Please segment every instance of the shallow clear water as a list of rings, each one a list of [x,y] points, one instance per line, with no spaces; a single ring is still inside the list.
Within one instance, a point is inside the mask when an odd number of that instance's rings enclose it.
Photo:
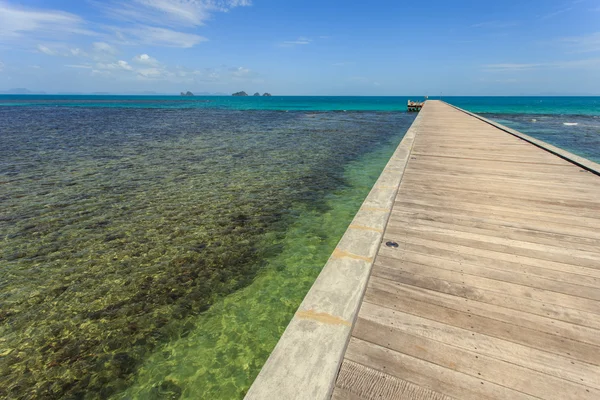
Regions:
[[[481,115],[504,125],[591,160],[600,163],[600,116],[592,115],[570,115],[560,114],[556,115],[542,114],[503,114],[485,113]]]
[[[414,117],[405,113],[320,113],[178,109],[0,107],[1,150],[0,185],[2,248],[0,352],[0,396],[19,398],[105,398],[125,390],[138,398],[239,398],[247,388],[397,144]]]
[[[157,96],[0,96],[0,234],[2,238],[0,265],[0,396],[9,398],[230,399],[242,398],[414,117],[404,112],[408,97],[356,97],[186,98]],[[600,112],[597,98],[456,98],[443,99],[590,159],[600,161]]]

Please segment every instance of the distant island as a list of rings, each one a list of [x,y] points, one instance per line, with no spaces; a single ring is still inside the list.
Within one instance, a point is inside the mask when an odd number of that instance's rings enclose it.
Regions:
[[[182,92],[180,94],[181,96],[185,96],[190,97],[195,95],[192,92],[188,91],[184,93],[185,92]]]
[[[243,96],[249,96],[245,91],[241,91],[239,92],[233,93],[232,96],[238,96],[236,97]],[[266,97],[270,97],[273,96],[269,93],[266,93],[266,91],[262,96]],[[252,95],[254,96],[261,96],[259,92],[257,92]]]

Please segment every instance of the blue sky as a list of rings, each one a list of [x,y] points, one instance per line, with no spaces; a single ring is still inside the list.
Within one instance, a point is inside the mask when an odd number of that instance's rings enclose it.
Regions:
[[[131,93],[149,91],[172,93],[187,90],[202,92],[266,91],[284,95],[475,95],[600,94],[600,0],[453,0],[403,1],[267,0],[0,0],[0,90],[19,87],[48,92],[101,92]]]

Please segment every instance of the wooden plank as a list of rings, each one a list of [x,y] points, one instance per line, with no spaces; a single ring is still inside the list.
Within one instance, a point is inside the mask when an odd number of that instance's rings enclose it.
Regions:
[[[574,182],[583,183],[589,179],[587,171],[561,167],[557,172],[557,168],[545,166],[538,169],[526,168],[528,169],[510,167],[510,164],[506,164],[499,165],[496,163],[492,164],[467,162],[453,163],[448,163],[447,159],[439,161],[434,164],[426,158],[422,157],[416,157],[411,159],[411,167],[421,172],[428,172],[432,174],[444,173],[463,174],[473,174],[491,176],[507,177],[517,179],[521,179],[525,177],[537,180],[554,181],[557,179],[564,180],[568,177]]]
[[[406,237],[398,246],[404,252],[421,254],[427,257],[436,258],[470,264],[479,265],[484,265],[488,268],[520,272],[584,286],[590,286],[596,289],[600,283],[600,271],[593,269],[566,264],[546,262],[541,260],[509,255],[504,258],[496,257],[497,253],[485,250],[473,249],[432,241],[427,241]],[[393,248],[381,247],[378,255],[394,258],[396,253]],[[500,255],[506,256],[501,252]]]
[[[410,236],[414,238],[421,238],[428,240],[460,245],[467,247],[488,250],[500,253],[504,253],[512,255],[518,255],[566,264],[578,265],[592,269],[600,269],[600,264],[593,253],[587,253],[580,251],[573,250],[571,253],[563,251],[565,249],[537,246],[523,242],[496,239],[491,237],[479,237],[458,231],[445,231],[414,225],[409,228],[405,226],[398,228],[396,227],[387,229],[384,236],[385,240],[400,240],[405,236]]]
[[[421,213],[434,212],[450,215],[456,215],[469,217],[493,219],[508,222],[521,224],[522,227],[557,233],[562,233],[580,237],[584,237],[600,239],[600,232],[592,227],[579,226],[575,225],[567,225],[550,218],[543,218],[526,214],[518,214],[514,213],[510,214],[477,210],[467,208],[454,208],[426,205],[413,203],[408,200],[402,201],[397,200],[392,211],[392,215],[398,212],[417,212]]]
[[[459,328],[436,321],[411,314],[364,302],[358,321],[367,320],[384,326],[389,333],[391,329],[400,330],[414,336],[426,337],[452,346],[471,351],[477,351],[478,355],[483,355],[517,365],[552,376],[600,390],[600,368],[594,365],[578,362],[572,359],[490,336],[473,332],[468,329]],[[357,332],[358,322],[354,331]]]
[[[478,265],[458,262],[406,251],[398,252],[391,251],[391,257],[381,255],[376,259],[383,265],[404,271],[418,274],[425,270],[437,277],[442,278],[446,275],[460,274],[460,276],[467,275],[538,289],[596,301],[600,301],[600,291],[594,287],[572,284],[567,282],[549,279],[542,276],[534,276],[523,273],[519,270],[508,270],[489,268],[484,265]],[[437,269],[442,269],[450,272],[442,272]],[[462,282],[466,282],[461,278],[456,278]],[[502,291],[502,286],[497,288]]]
[[[418,182],[427,181],[433,183],[444,183],[464,187],[486,187],[491,190],[505,190],[509,188],[519,191],[527,190],[540,192],[546,190],[552,190],[559,195],[577,196],[577,197],[589,200],[597,200],[597,191],[594,186],[588,185],[585,189],[578,187],[562,187],[554,186],[549,182],[543,184],[533,182],[529,183],[527,180],[489,179],[484,176],[461,176],[459,177],[448,174],[444,175],[440,174],[422,173],[416,170],[409,170],[405,178],[406,182]]]
[[[453,400],[450,397],[407,381],[351,361],[345,360],[341,367],[336,384],[336,391],[340,399],[392,400],[409,398],[411,399],[434,400]],[[341,394],[345,394],[344,398]]]
[[[405,205],[411,207],[435,207],[453,210],[461,210],[469,212],[482,212],[491,215],[507,215],[519,218],[536,219],[551,222],[569,227],[574,227],[587,230],[592,230],[598,226],[599,222],[597,218],[590,218],[568,215],[558,215],[547,212],[532,209],[528,210],[519,210],[506,206],[498,206],[483,204],[470,204],[450,199],[443,202],[425,198],[413,194],[409,199],[404,199],[399,195],[395,201],[401,206]]]
[[[416,300],[407,297],[389,306],[396,310],[420,316],[479,333],[484,334],[541,350],[584,361],[591,364],[600,365],[600,347],[577,341],[570,338],[562,337],[522,326],[517,326],[485,316],[477,315],[473,313],[460,311],[439,305]],[[384,306],[389,305],[390,293],[369,287],[365,295],[365,301]],[[381,268],[373,271],[375,276],[382,277]]]
[[[450,281],[430,276],[393,270],[386,270],[375,268],[372,275],[402,283],[456,296],[488,303],[552,318],[563,321],[596,329],[600,328],[600,314],[567,307],[561,304],[556,304],[541,301],[527,297],[516,296],[505,292],[487,289],[459,282]]]
[[[333,400],[367,400],[368,398],[361,397],[357,395],[356,395],[348,390],[339,388],[340,387],[335,387],[331,398]],[[340,369],[340,373],[342,372]]]
[[[384,237],[391,239],[405,235],[449,243],[458,244],[469,247],[486,249],[498,252],[502,252],[569,264],[578,265],[593,269],[600,269],[600,253],[567,248],[558,245],[554,246],[503,238],[502,237],[479,234],[452,229],[451,230],[423,224],[414,224],[408,225],[395,223],[391,220]]]
[[[550,196],[542,191],[533,189],[525,185],[519,187],[494,184],[488,181],[472,184],[468,184],[464,182],[459,185],[446,179],[436,179],[435,175],[426,180],[420,177],[407,177],[402,182],[402,190],[401,195],[408,199],[413,193],[438,191],[448,196],[452,196],[455,191],[462,192],[467,192],[477,194],[490,194],[499,197],[503,197],[525,199],[540,201],[540,205],[544,205],[549,201],[570,207],[597,207],[599,203],[597,196],[579,196],[575,193],[568,191],[555,192]]]
[[[531,400],[535,397],[489,382],[432,363],[368,342],[352,337],[346,353],[346,359],[365,366],[388,374],[400,379],[411,382],[421,387],[452,397],[465,400],[498,399]]]
[[[361,318],[356,324],[355,337],[422,360],[489,382],[514,389],[532,396],[543,398],[559,398],[565,400],[600,399],[600,390],[574,382],[566,380],[482,354],[475,350],[467,350],[420,335],[411,335],[400,329],[386,325],[382,325]],[[396,324],[403,321],[396,320]]]
[[[491,192],[478,186],[473,188],[461,187],[441,183],[437,184],[432,184],[428,182],[410,182],[406,179],[403,183],[403,193],[405,196],[409,193],[416,192],[425,192],[448,196],[461,195],[485,195],[492,196],[496,198],[503,198],[528,201],[535,201],[542,205],[550,204],[570,208],[597,209],[600,205],[600,199],[593,201],[585,201],[576,196],[566,194],[563,198],[556,195],[549,198],[546,194],[535,191],[518,191],[514,189],[505,188],[505,191],[498,190]]]
[[[506,196],[501,196],[493,192],[482,191],[478,192],[472,191],[468,193],[455,192],[451,193],[447,190],[434,191],[416,190],[411,194],[411,198],[416,198],[444,203],[451,199],[455,202],[459,202],[463,204],[479,204],[504,207],[528,211],[532,209],[539,209],[542,203],[544,212],[557,213],[595,219],[600,219],[600,202],[591,207],[580,205],[573,207],[557,202],[550,202],[534,198],[530,195],[514,198]]]
[[[458,216],[433,212],[425,213],[403,211],[397,211],[390,216],[390,221],[399,224],[410,224],[415,223],[444,228],[451,228],[464,231],[502,237],[515,240],[528,241],[542,244],[559,245],[564,242],[564,246],[587,251],[600,251],[600,239],[578,237],[564,234],[537,230],[530,227],[524,228],[520,225],[516,224],[511,224],[504,221],[496,220],[489,218],[483,218],[462,216]]]
[[[600,330],[573,324],[550,318],[487,303],[463,298],[439,292],[384,279],[373,275],[368,286],[373,289],[388,292],[391,301],[401,301],[404,297],[415,300],[438,305],[460,311],[488,317],[511,324],[537,330],[562,337],[569,337],[574,340],[590,344],[596,346],[600,346]]]
[[[460,159],[466,158],[471,160],[492,161],[503,161],[524,164],[529,164],[533,163],[538,164],[554,165],[559,166],[563,165],[562,163],[550,160],[546,160],[545,162],[533,161],[526,161],[523,157],[517,156],[507,156],[499,157],[493,154],[479,154],[476,156],[471,156],[465,157],[463,153],[457,152],[452,153],[448,152],[439,152],[435,153],[433,152],[417,151],[410,153],[415,156],[421,156],[426,155],[434,157],[446,157]]]
[[[448,205],[451,203],[459,203],[465,205],[482,205],[490,207],[507,208],[527,212],[539,210],[541,205],[543,205],[543,213],[551,214],[555,213],[577,217],[583,217],[587,219],[600,219],[598,215],[600,212],[600,203],[592,207],[586,207],[582,205],[576,207],[572,207],[557,203],[541,202],[529,195],[525,195],[521,198],[513,198],[498,195],[493,192],[482,191],[478,192],[473,191],[467,194],[461,195],[461,193],[450,193],[446,190],[436,192],[428,191],[416,190],[409,192],[412,199],[416,199],[434,202],[441,205]]]

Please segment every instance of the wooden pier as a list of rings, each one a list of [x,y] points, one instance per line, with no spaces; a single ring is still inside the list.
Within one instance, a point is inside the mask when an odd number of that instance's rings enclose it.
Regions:
[[[405,166],[389,163],[373,191],[380,192],[396,184],[390,174],[400,176],[389,204],[376,207],[368,199],[359,212],[386,212],[387,218],[373,252],[363,249],[365,241],[339,242],[337,258],[360,259],[369,264],[357,307],[342,289],[346,284],[362,285],[362,279],[344,283],[345,274],[339,274],[335,284],[321,285],[318,292],[337,290],[349,313],[343,314],[329,303],[336,301],[333,293],[304,303],[287,330],[299,330],[295,336],[285,334],[247,397],[268,399],[278,391],[287,399],[389,400],[394,399],[434,400],[469,399],[600,399],[600,176],[600,166],[438,101],[427,101],[401,147],[397,160],[405,160]],[[377,230],[355,220],[351,229]],[[348,347],[331,345],[345,338]],[[305,353],[321,354],[307,361]],[[332,274],[332,267],[325,267],[323,274]],[[348,325],[334,331],[332,325]]]

